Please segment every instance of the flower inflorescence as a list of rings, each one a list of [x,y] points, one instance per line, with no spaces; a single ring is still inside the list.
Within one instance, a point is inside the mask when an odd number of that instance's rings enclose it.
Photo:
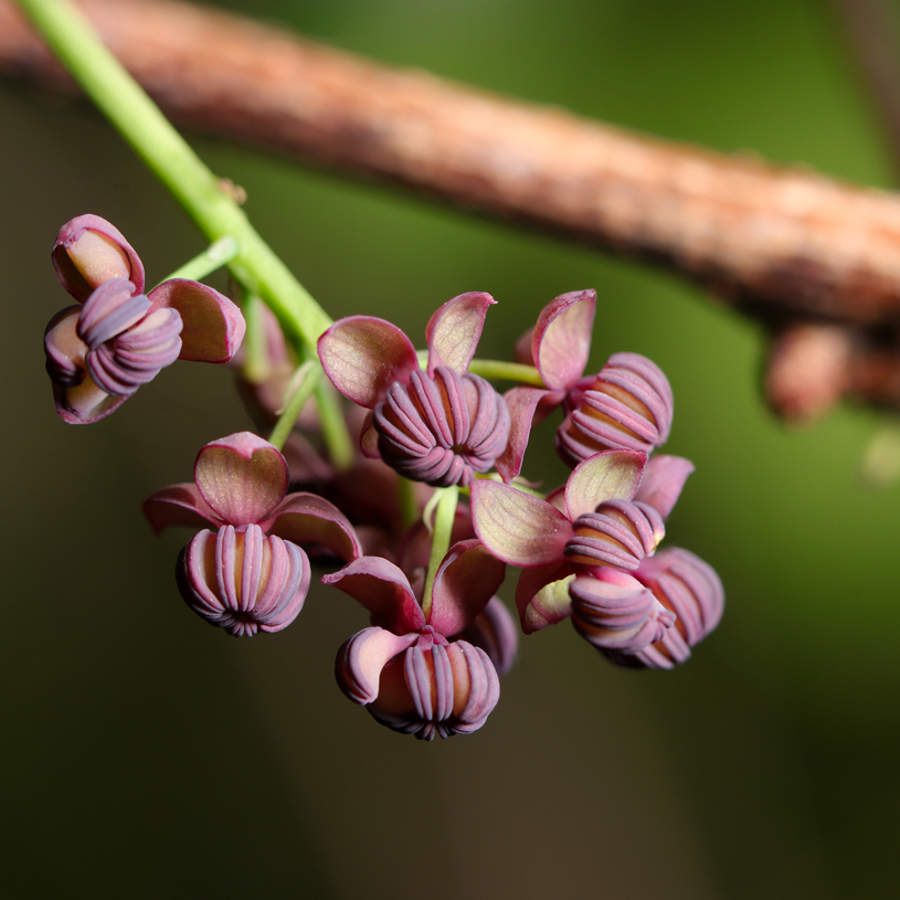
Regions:
[[[481,364],[474,356],[493,297],[481,291],[462,294],[439,306],[426,327],[427,360],[397,325],[363,314],[339,320],[318,336],[318,370],[302,365],[271,313],[263,313],[253,358],[240,348],[246,323],[237,305],[216,290],[194,281],[172,277],[144,294],[144,264],[119,230],[98,216],[84,215],[62,226],[51,253],[59,281],[77,302],[50,320],[44,344],[57,411],[66,422],[85,424],[103,419],[177,358],[238,364],[240,390],[256,422],[277,425],[270,441],[246,430],[211,441],[197,453],[193,480],[162,489],[145,501],[144,512],[155,532],[174,524],[195,529],[177,564],[177,586],[190,609],[235,637],[280,631],[295,621],[305,602],[314,566],[327,569],[321,580],[348,595],[369,613],[369,624],[343,642],[334,667],[341,691],[383,724],[427,741],[481,728],[499,700],[501,680],[516,659],[519,629],[497,594],[509,566],[519,569],[515,598],[520,628],[526,635],[570,618],[575,631],[615,665],[668,669],[689,659],[691,649],[717,626],[725,600],[714,569],[688,550],[664,546],[665,523],[694,467],[686,458],[656,453],[671,431],[674,398],[667,378],[655,363],[636,353],[614,353],[600,370],[586,375],[597,296],[590,290],[570,292],[551,301],[516,345],[516,363]],[[348,466],[330,458],[315,410],[304,408],[304,380],[323,372],[348,404],[341,411],[358,438],[358,453]],[[533,426],[558,409],[563,414],[553,444],[571,470],[565,484],[543,496],[519,476]],[[469,369],[527,380],[500,394],[488,378]]]

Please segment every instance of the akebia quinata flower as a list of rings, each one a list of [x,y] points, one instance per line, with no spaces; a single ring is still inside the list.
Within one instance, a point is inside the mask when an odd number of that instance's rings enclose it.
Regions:
[[[504,565],[486,552],[476,539],[453,544],[436,572],[427,615],[403,571],[386,559],[364,556],[322,579],[356,598],[371,614],[372,625],[351,636],[339,650],[336,661],[337,683],[350,700],[365,706],[376,720],[396,731],[410,733],[423,740],[473,732],[482,726],[499,699],[499,671],[492,658],[498,660],[501,668],[509,666],[515,654],[515,637],[507,615],[499,611],[493,596],[503,579]],[[472,641],[487,639],[487,651]],[[468,640],[458,637],[465,630]]]
[[[433,314],[427,326],[428,362],[426,371],[420,371],[415,347],[404,333],[392,323],[370,316],[354,316],[337,321],[318,341],[318,351],[325,372],[343,396],[373,411],[360,439],[365,453],[373,454],[375,444],[382,459],[404,477],[436,486],[468,485],[476,474],[490,471],[505,449],[509,438],[510,418],[506,402],[485,379],[467,372],[480,337],[487,308],[495,302],[487,293],[472,292],[450,299]]]
[[[724,592],[721,581],[713,568],[698,556],[682,548],[672,547],[643,562],[633,574],[674,617],[674,626],[666,630],[652,643],[634,652],[628,652],[627,648],[606,653],[610,659],[623,665],[650,668],[668,669],[690,658],[692,648],[710,633],[719,623],[724,607]]]
[[[243,339],[245,324],[237,305],[211,287],[186,279],[169,279],[144,295],[144,270],[140,259],[118,230],[98,216],[84,215],[70,221],[60,231],[51,255],[61,285],[80,303],[62,310],[49,322],[44,337],[47,371],[51,378],[57,412],[69,424],[91,424],[111,414],[142,385],[153,379],[161,369],[180,359],[209,362],[226,362],[233,356]]]
[[[302,608],[310,582],[310,563],[301,545],[323,547],[342,560],[353,560],[361,555],[361,547],[351,524],[335,506],[317,495],[301,492],[286,494],[288,479],[287,461],[275,447],[250,432],[240,432],[209,443],[200,450],[194,467],[194,482],[174,485],[155,493],[144,503],[144,512],[156,533],[170,525],[202,527],[181,554],[177,568],[179,587],[187,604],[203,618],[237,636],[251,636],[259,632],[277,632],[291,623]]]

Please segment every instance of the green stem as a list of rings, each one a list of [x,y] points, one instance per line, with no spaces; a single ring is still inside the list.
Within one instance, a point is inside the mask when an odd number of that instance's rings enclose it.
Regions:
[[[322,371],[321,366],[313,360],[308,360],[297,369],[286,391],[286,398],[284,407],[269,437],[269,442],[281,450],[296,423],[298,417],[319,381]]]
[[[243,375],[246,380],[254,384],[262,383],[271,373],[271,361],[268,356],[266,335],[263,318],[263,301],[256,295],[243,289],[241,308],[246,324],[246,331],[242,347],[244,355],[243,368]]]
[[[415,483],[401,476],[398,476],[397,483],[397,490],[401,513],[401,519],[404,530],[410,527],[418,518],[419,514],[418,505],[415,488]]]
[[[315,395],[321,431],[333,465],[339,470],[346,470],[351,467],[356,455],[354,443],[350,435],[340,404],[340,399],[331,384],[322,378],[315,387]]]
[[[469,372],[488,379],[499,379],[519,382],[540,387],[546,387],[538,370],[532,366],[516,363],[494,360],[473,359],[469,367]]]
[[[457,486],[452,486],[437,490],[439,496],[436,504],[432,545],[425,584],[422,597],[422,608],[426,618],[430,613],[432,601],[432,591],[437,571],[448,550],[454,522],[459,490]]]
[[[211,244],[207,249],[184,264],[169,275],[165,280],[177,278],[199,281],[229,262],[234,258],[238,250],[238,244],[232,236],[226,235]]]
[[[82,88],[155,174],[165,184],[211,242],[230,234],[236,241],[239,249],[228,265],[237,280],[268,302],[285,329],[314,348],[318,336],[332,323],[329,317],[254,229],[239,206],[229,196],[212,173],[165,118],[162,113],[101,42],[81,13],[67,0],[18,0],[20,7]]]

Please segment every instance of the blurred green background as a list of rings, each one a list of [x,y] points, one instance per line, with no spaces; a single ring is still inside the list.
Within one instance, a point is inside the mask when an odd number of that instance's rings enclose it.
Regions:
[[[692,287],[653,270],[198,136],[192,142],[215,171],[247,188],[249,217],[332,315],[368,312],[393,318],[419,340],[431,309],[462,290],[488,290],[501,302],[489,314],[481,355],[503,355],[549,299],[565,290],[594,286],[600,297],[592,363],[619,349],[643,352],[661,363],[676,391],[676,418],[668,449],[698,464],[669,526],[669,540],[698,552],[718,568],[728,593],[724,624],[678,672],[638,673],[611,668],[566,625],[526,639],[498,706],[481,733],[430,746],[393,734],[343,698],[332,681],[333,652],[365,619],[344,594],[314,590],[295,625],[281,635],[237,642],[207,627],[183,606],[171,573],[186,532],[154,539],[138,511],[146,494],[186,477],[202,442],[249,426],[226,371],[184,364],[167,371],[110,419],[91,428],[66,427],[53,413],[39,342],[46,320],[67,301],[49,266],[48,249],[60,223],[89,210],[115,221],[143,255],[152,283],[203,244],[186,217],[93,110],[21,84],[0,81],[1,245],[9,319],[0,334],[10,404],[1,456],[5,470],[3,685],[8,707],[3,757],[5,825],[0,895],[16,898],[458,898],[896,897],[900,664],[897,657],[900,489],[872,490],[859,477],[859,459],[881,420],[874,413],[845,407],[804,432],[783,428],[763,407],[758,390],[763,334]],[[889,186],[890,163],[827,8],[814,2],[575,0],[371,0],[233,1],[226,5],[358,52],[659,135],[727,150],[745,149],[873,186]],[[563,474],[551,453],[531,452],[526,472],[553,482]]]

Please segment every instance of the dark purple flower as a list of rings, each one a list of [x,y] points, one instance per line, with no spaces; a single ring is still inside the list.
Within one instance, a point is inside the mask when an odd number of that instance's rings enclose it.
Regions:
[[[600,452],[574,468],[564,488],[545,500],[493,481],[478,481],[471,488],[474,529],[485,546],[502,561],[525,568],[517,586],[516,601],[523,630],[528,634],[579,612],[578,630],[595,645],[633,648],[656,640],[673,619],[648,590],[631,576],[644,560],[652,556],[664,532],[664,520],[672,509],[693,466],[689,461],[673,456],[657,456],[648,461],[642,452],[616,450]]]
[[[673,400],[671,388],[666,377],[655,363],[643,356],[633,353],[615,353],[608,361],[558,428],[556,434],[556,446],[561,458],[571,467],[601,450],[610,449],[638,450],[649,453],[667,440],[672,422]]]
[[[506,403],[487,381],[466,371],[476,349],[488,306],[495,302],[488,294],[475,292],[457,296],[444,304],[432,315],[426,330],[429,351],[427,371],[420,371],[414,346],[400,329],[383,319],[367,316],[355,316],[339,320],[319,338],[318,349],[324,370],[340,392],[355,403],[372,410],[371,429],[365,428],[361,440],[364,451],[373,456],[375,443],[382,459],[404,477],[436,486],[468,485],[476,472],[488,472],[507,446],[511,418]]]
[[[504,565],[493,557],[474,539],[453,545],[435,575],[428,615],[423,612],[415,591],[403,571],[389,561],[376,557],[362,557],[321,580],[350,594],[371,612],[372,626],[360,631],[343,644],[336,657],[337,682],[348,698],[366,707],[375,719],[393,729],[427,740],[475,731],[482,726],[499,699],[499,677],[489,651],[458,635],[468,630],[467,636],[485,639],[502,666],[508,667],[515,653],[508,622],[495,606],[486,610],[504,576]]]
[[[655,642],[635,652],[628,652],[624,649],[606,654],[615,662],[628,666],[668,669],[687,660],[691,654],[691,648],[705,638],[719,623],[724,607],[724,591],[718,575],[710,565],[694,554],[681,548],[673,547],[661,552],[653,558],[644,560],[634,575],[675,618],[674,626],[665,631]]]
[[[335,506],[314,494],[298,492],[287,495],[287,462],[275,447],[250,432],[240,432],[205,445],[196,457],[194,482],[169,486],[150,497],[144,504],[144,512],[156,533],[169,525],[214,526],[197,533],[183,552],[178,565],[179,587],[188,605],[204,618],[238,636],[281,630],[292,622],[302,607],[310,581],[310,563],[300,544],[324,548],[345,561],[361,556],[361,547],[351,524]]]
[[[53,249],[53,262],[62,285],[81,303],[58,312],[47,326],[44,339],[48,373],[51,378],[57,412],[69,424],[89,424],[109,415],[162,369],[178,359],[224,363],[238,350],[246,327],[239,309],[227,298],[210,287],[185,279],[169,279],[144,295],[144,271],[137,254],[113,226],[96,216],[81,216],[62,227]]]

